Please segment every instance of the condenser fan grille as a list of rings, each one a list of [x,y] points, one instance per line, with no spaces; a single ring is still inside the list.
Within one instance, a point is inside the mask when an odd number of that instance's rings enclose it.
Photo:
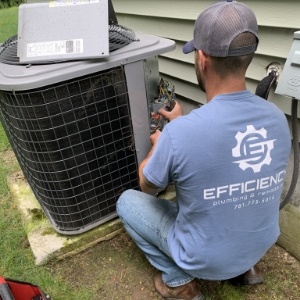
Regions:
[[[34,193],[46,214],[58,232],[73,234],[85,231],[106,221],[115,216],[115,205],[119,196],[125,189],[138,187],[137,172],[137,164],[130,113],[128,96],[123,68],[119,67],[39,89],[17,92],[0,91],[1,119],[3,125],[24,173]]]
[[[132,42],[137,40],[134,31],[128,28],[121,25],[109,25],[109,51],[112,52],[125,46],[131,43]]]
[[[1,45],[0,46],[0,62],[6,63],[9,64],[19,64],[19,58],[17,55],[17,50],[18,42],[17,35],[14,35],[7,40]]]

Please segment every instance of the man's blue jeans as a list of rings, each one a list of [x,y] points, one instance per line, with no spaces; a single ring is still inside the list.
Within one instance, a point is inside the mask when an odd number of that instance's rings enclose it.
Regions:
[[[162,279],[168,286],[173,287],[179,286],[188,283],[194,279],[178,267],[172,258],[170,253],[167,241],[168,233],[175,221],[177,214],[177,204],[171,201],[157,198],[142,192],[131,190],[126,190],[120,197],[117,203],[117,211],[120,218],[124,224],[125,229],[144,253],[149,262],[157,269],[162,272]]]

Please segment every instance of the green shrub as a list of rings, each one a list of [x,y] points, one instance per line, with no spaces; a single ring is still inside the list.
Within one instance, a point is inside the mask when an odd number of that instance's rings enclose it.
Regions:
[[[0,0],[0,9],[3,8],[5,8],[17,6],[21,4],[21,3],[25,1],[19,0]]]

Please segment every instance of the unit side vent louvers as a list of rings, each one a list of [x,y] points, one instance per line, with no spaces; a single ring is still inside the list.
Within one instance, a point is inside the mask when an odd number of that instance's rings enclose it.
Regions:
[[[0,118],[24,173],[36,197],[57,231],[64,233],[69,232],[79,233],[87,230],[86,226],[93,227],[100,219],[102,224],[107,218],[115,217],[115,205],[118,197],[125,189],[138,188],[136,155],[134,147],[133,133],[126,82],[123,67],[117,67],[71,80],[43,87],[39,89],[14,92],[6,91],[0,91],[0,99],[1,109]]]

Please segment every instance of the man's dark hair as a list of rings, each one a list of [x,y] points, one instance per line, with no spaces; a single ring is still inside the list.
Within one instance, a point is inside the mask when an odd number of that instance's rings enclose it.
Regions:
[[[231,74],[233,75],[235,74],[237,75],[245,73],[254,56],[254,53],[246,55],[241,56],[221,57],[211,57],[213,62],[213,67],[216,73],[218,73],[221,77],[225,77]],[[234,39],[230,45],[230,49],[233,49],[250,45],[257,44],[257,39],[254,34],[249,32],[245,32],[240,34]]]

